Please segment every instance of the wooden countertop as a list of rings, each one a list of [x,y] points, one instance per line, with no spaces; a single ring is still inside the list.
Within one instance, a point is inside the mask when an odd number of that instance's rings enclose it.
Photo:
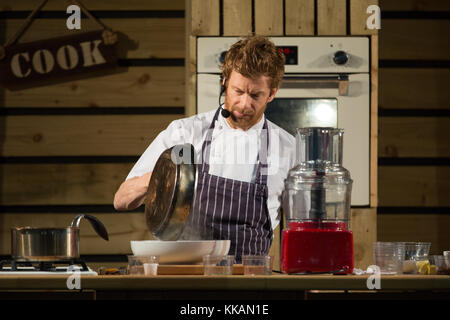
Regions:
[[[156,291],[163,290],[190,290],[255,290],[274,291],[281,290],[286,291],[309,290],[368,290],[367,285],[368,275],[357,276],[353,275],[319,275],[309,276],[285,275],[276,274],[268,276],[245,276],[241,275],[219,276],[187,275],[160,275],[151,277],[124,275],[109,275],[93,276],[81,275],[81,290],[119,290],[123,291],[132,290],[152,290]],[[380,282],[381,290],[439,290],[450,291],[450,276],[444,275],[401,275],[397,276],[381,276]],[[67,290],[67,283],[68,275],[0,275],[0,290]]]

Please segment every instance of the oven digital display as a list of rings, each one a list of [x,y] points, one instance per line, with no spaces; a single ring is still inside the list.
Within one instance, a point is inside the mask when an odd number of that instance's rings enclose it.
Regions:
[[[298,63],[298,47],[296,46],[277,46],[278,50],[284,54],[286,59],[285,64],[288,65],[297,65]]]

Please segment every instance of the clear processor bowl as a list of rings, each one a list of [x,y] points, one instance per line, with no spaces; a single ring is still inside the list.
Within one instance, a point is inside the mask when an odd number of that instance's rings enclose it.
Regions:
[[[336,222],[343,223],[348,229],[351,201],[352,180],[349,171],[342,166],[342,154],[343,130],[331,128],[300,128],[297,133],[296,139],[297,145],[297,165],[290,170],[285,181],[285,187],[282,197],[283,210],[285,214],[288,225],[292,222],[318,222],[319,226],[326,226],[326,222]]]

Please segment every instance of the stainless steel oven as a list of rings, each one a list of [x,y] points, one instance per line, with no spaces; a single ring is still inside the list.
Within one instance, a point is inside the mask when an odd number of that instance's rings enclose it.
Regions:
[[[344,128],[343,166],[349,170],[354,181],[352,193],[352,206],[369,206],[369,182],[370,118],[369,38],[365,37],[272,37],[271,39],[286,56],[285,76],[276,97],[268,106],[265,113],[267,118],[295,136],[296,128],[313,126],[328,127]],[[229,47],[239,39],[235,37],[199,37],[197,45],[197,113],[206,112],[217,108],[220,89],[220,63]]]

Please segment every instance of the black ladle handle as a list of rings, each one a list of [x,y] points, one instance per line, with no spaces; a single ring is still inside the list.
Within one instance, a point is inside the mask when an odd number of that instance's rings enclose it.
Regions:
[[[93,216],[86,214],[80,214],[74,218],[71,224],[71,227],[75,227],[79,228],[81,219],[85,218],[89,221],[93,228],[100,237],[107,241],[109,241],[108,233],[105,227],[100,220]]]

